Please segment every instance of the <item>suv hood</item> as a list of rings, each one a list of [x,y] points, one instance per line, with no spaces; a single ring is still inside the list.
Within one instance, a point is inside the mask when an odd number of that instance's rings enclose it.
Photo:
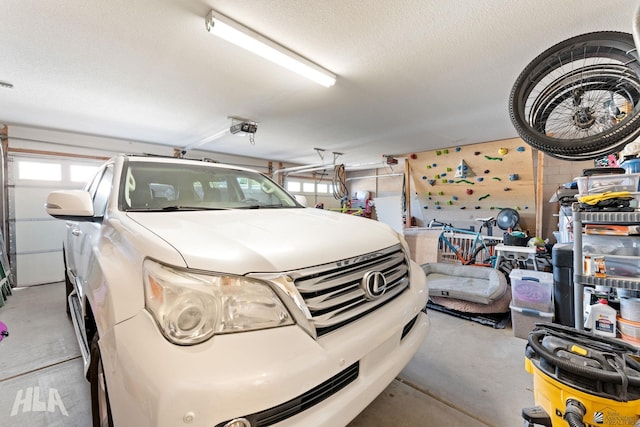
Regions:
[[[311,208],[297,209],[262,209],[211,211],[161,212],[128,212],[128,217],[135,221],[175,248],[180,254],[189,268],[240,274],[255,272],[272,272],[292,270],[349,258],[388,247],[398,243],[398,234],[385,224],[369,219]]]

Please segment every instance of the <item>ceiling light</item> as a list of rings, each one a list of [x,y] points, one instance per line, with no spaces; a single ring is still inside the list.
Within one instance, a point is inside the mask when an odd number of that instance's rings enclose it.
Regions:
[[[213,10],[206,16],[206,27],[209,32],[219,37],[301,75],[326,87],[334,86],[337,77],[330,72],[265,37],[221,14]]]

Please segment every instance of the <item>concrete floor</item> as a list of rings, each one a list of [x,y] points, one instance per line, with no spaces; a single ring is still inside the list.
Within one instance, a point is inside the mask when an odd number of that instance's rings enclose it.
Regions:
[[[532,377],[524,371],[525,340],[514,337],[510,326],[501,330],[460,319],[438,312],[430,311],[432,330],[419,352],[391,385],[347,427],[431,427],[484,426],[507,427],[524,425],[520,415],[522,407],[533,405]],[[15,289],[4,307],[0,307],[0,320],[8,325],[10,336],[0,343],[0,426],[28,427],[86,427],[91,425],[89,384],[83,378],[81,357],[72,328],[64,309],[64,283],[56,283],[34,287]]]

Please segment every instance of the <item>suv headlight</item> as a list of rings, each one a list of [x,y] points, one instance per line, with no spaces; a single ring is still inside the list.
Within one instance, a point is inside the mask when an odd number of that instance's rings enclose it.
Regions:
[[[261,281],[241,276],[199,273],[174,268],[149,260],[144,261],[145,308],[152,314],[165,337],[173,343],[187,345],[200,343],[217,334],[246,331],[294,324],[291,316],[281,301],[268,284]]]

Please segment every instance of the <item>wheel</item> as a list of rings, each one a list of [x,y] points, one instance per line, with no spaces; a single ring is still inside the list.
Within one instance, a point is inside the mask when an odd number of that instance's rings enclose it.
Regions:
[[[498,243],[495,241],[485,241],[484,245],[481,243],[477,245],[474,249],[472,256],[466,264],[467,265],[472,265],[477,263],[480,264],[485,263],[489,261],[491,256],[491,248],[495,246]]]
[[[71,310],[69,302],[69,295],[73,292],[74,288],[72,283],[68,276],[66,260],[66,256],[63,249],[63,263],[64,267],[65,287],[65,303],[67,316],[71,319]]]
[[[559,43],[539,55],[521,72],[510,93],[509,110],[511,120],[520,137],[531,146],[557,158],[568,160],[586,160],[601,157],[620,149],[637,138],[640,132],[640,68],[632,34],[616,32],[595,32],[574,37]]]
[[[113,422],[109,402],[108,392],[98,342],[97,332],[92,339],[90,351],[91,355],[91,359],[89,369],[89,374],[91,389],[91,397],[92,409],[93,427],[113,427]]]
[[[497,269],[503,273],[506,278],[508,283],[510,282],[510,274],[513,269],[518,269],[519,267],[518,262],[514,260],[508,260],[503,258],[500,262],[496,267]]]

